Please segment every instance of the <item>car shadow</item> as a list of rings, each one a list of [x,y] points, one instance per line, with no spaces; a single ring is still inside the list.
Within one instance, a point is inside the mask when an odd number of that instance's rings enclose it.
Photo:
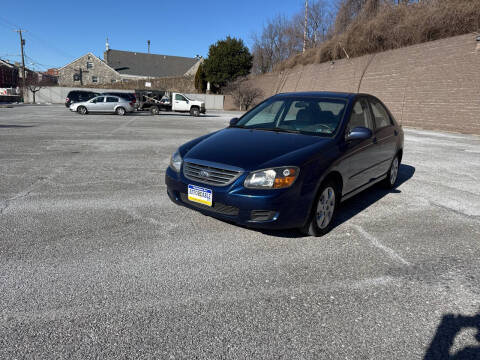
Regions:
[[[0,128],[28,128],[35,127],[35,125],[20,125],[4,124],[5,125],[0,124]]]
[[[378,185],[375,185],[370,188],[365,190],[342,203],[341,204],[338,210],[336,218],[333,224],[332,230],[336,227],[346,222],[378,201],[387,195],[393,193],[393,194],[402,193],[397,188],[411,178],[412,178],[415,172],[415,167],[409,165],[401,164],[399,170],[396,186],[392,189],[386,189],[382,188]],[[263,229],[259,231],[267,235],[285,238],[296,238],[307,237],[301,233],[295,229],[289,230],[265,230]]]
[[[467,360],[480,359],[480,312],[474,316],[468,316],[449,314],[444,315],[429,346],[424,356],[424,360]],[[478,346],[468,346],[463,348],[452,354],[451,352],[456,336],[463,330],[469,328],[476,329],[477,332],[475,338],[478,343]]]
[[[156,115],[151,114],[150,111],[136,111],[128,114],[130,116],[163,116],[167,115],[173,117],[193,117],[188,113],[166,112],[162,111]],[[220,115],[211,115],[207,113],[208,114],[202,114],[196,118],[207,118],[220,117]]]

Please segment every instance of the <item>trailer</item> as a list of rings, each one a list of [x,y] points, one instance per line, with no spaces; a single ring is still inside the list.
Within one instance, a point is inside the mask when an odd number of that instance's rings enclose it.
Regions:
[[[186,95],[179,93],[155,90],[136,90],[135,93],[137,100],[137,110],[142,111],[150,111],[152,115],[156,115],[160,113],[160,111],[170,111],[188,113],[193,116],[199,116],[206,113],[205,103],[203,101],[193,100],[187,97]]]

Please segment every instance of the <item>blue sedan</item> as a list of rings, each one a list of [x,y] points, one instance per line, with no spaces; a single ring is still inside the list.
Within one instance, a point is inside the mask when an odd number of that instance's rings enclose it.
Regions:
[[[166,172],[166,183],[170,199],[174,202],[217,218],[254,228],[281,229],[298,228],[305,234],[315,236],[323,235],[331,229],[340,202],[379,182],[390,188],[394,187],[403,153],[404,132],[385,105],[374,96],[363,94],[320,92],[279,94],[267,99],[238,119],[232,119],[228,128],[195,139],[181,146],[172,156],[170,164]]]

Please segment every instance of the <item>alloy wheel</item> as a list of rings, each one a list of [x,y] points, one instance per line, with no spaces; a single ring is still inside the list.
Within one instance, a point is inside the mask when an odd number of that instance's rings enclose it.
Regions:
[[[390,171],[390,184],[393,185],[394,185],[397,179],[398,174],[399,164],[398,157],[395,157],[395,158],[392,163]]]
[[[315,216],[316,216],[317,226],[321,229],[325,229],[330,223],[332,219],[334,212],[336,203],[335,200],[335,190],[331,187],[326,187],[320,196],[318,201],[317,208]]]

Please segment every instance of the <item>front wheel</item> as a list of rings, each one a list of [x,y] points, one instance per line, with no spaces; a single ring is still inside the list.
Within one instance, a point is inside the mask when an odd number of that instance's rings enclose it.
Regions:
[[[86,115],[88,112],[86,107],[84,106],[80,106],[77,108],[77,112],[82,115]]]
[[[200,115],[200,111],[198,107],[192,107],[190,110],[190,115],[195,116],[193,117],[198,117]]]
[[[125,108],[121,107],[118,107],[116,110],[116,114],[120,116],[124,116],[126,113],[126,112]]]
[[[339,195],[337,189],[337,187],[334,182],[327,182],[321,186],[308,221],[304,227],[299,230],[304,234],[311,236],[321,236],[327,233],[331,230],[335,217],[339,201]]]

